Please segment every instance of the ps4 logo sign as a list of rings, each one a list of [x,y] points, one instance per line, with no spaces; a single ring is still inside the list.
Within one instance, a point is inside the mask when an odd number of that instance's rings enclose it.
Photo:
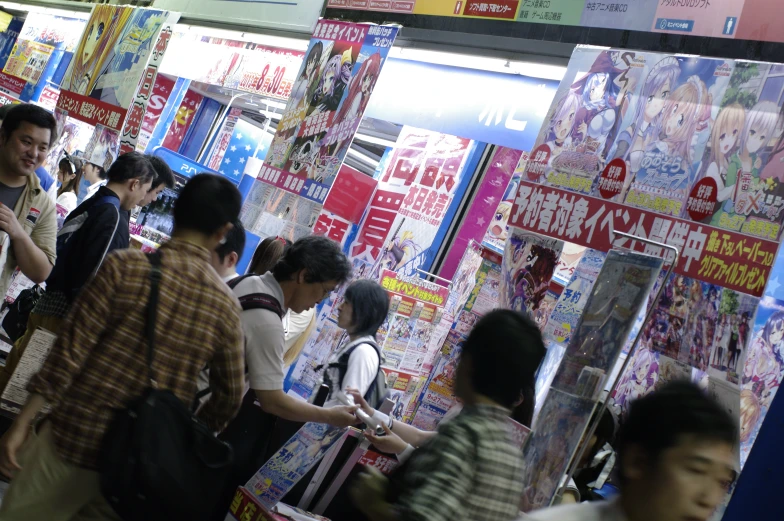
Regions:
[[[504,115],[507,110],[503,107],[490,103],[481,112],[478,117],[478,121],[487,127],[491,126],[497,126],[503,121],[504,128],[515,131],[521,132],[525,130],[527,124],[527,120],[517,120],[515,117],[517,110],[516,108],[509,109],[505,119]]]

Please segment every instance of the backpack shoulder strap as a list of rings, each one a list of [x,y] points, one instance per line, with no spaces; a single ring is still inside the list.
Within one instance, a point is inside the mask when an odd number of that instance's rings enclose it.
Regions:
[[[230,289],[234,290],[241,282],[251,277],[257,276],[259,275],[251,274],[247,274],[245,275],[239,276],[227,282],[227,286],[228,285]]]
[[[118,197],[109,195],[105,196],[102,196],[96,200],[92,205],[95,206],[106,204],[111,204],[119,210],[120,205],[120,201]]]
[[[242,307],[243,311],[254,309],[263,309],[275,312],[278,316],[282,319],[285,314],[278,300],[274,297],[268,294],[262,293],[253,293],[239,297],[239,301]]]

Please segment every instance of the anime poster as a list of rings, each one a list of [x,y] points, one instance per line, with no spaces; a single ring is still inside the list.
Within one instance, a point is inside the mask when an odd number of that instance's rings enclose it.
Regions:
[[[614,365],[625,343],[634,321],[647,298],[663,263],[662,259],[650,256],[612,250],[608,254],[592,290],[579,323],[566,349],[566,353],[553,382],[553,387],[569,393],[591,397],[602,387],[608,373]]]
[[[697,281],[692,281],[689,296],[689,315],[686,325],[686,344],[688,348],[688,352],[683,345],[678,359],[688,362],[691,366],[704,372],[708,370],[710,357],[716,333],[716,326],[719,315],[719,308],[722,292],[722,288],[714,285]],[[748,337],[748,322],[745,327],[746,331],[745,337]]]
[[[712,379],[722,379],[736,385],[740,383],[740,378],[749,352],[749,348],[755,311],[759,302],[757,298],[730,290],[724,289],[721,294],[718,312],[713,328],[715,332],[707,371]]]
[[[249,230],[258,235],[261,235],[256,227],[257,221],[264,210],[273,192],[277,190],[273,186],[256,179],[251,188],[243,204],[240,215],[240,219],[246,230]]]
[[[175,86],[175,79],[158,73],[144,114],[136,147],[137,151],[143,152],[145,151],[155,129],[166,104]]]
[[[319,320],[320,326],[315,334],[309,339],[291,372],[289,378],[292,383],[289,392],[308,400],[316,386],[321,382],[321,372],[316,369],[330,356],[332,352],[340,343],[346,332],[332,320],[326,319],[319,314]]]
[[[512,206],[517,190],[521,173],[515,170],[509,182],[488,226],[482,242],[483,245],[499,253],[503,253],[509,230],[507,222],[508,222]],[[523,152],[519,159],[527,158],[528,154]],[[505,151],[520,153],[519,151],[513,151],[510,149],[502,149]]]
[[[320,20],[316,27],[284,113],[272,142],[263,173],[275,179],[276,186],[323,204],[364,112],[387,54],[397,34],[397,27],[357,24]]]
[[[533,312],[532,317],[539,329],[543,332],[548,324],[552,311],[553,311],[561,293],[557,291],[554,291],[554,288],[562,289],[557,285],[552,285],[547,291],[542,301],[537,309]]]
[[[529,511],[548,506],[566,472],[570,460],[579,443],[584,431],[588,424],[595,405],[593,400],[572,395],[553,388],[549,392],[545,400],[533,431],[529,437],[523,452],[526,471],[524,477],[524,502],[528,508],[523,509]]]
[[[100,125],[96,125],[93,134],[84,151],[84,158],[91,163],[101,166],[107,171],[117,157],[119,150],[119,133],[113,129]]]
[[[741,426],[740,430],[741,452],[741,464],[745,463],[761,425],[784,376],[784,302],[766,296],[760,301],[754,322],[751,345],[740,381],[741,397]]]
[[[501,303],[504,307],[533,314],[539,307],[547,291],[564,244],[561,240],[546,238],[529,232],[525,232],[515,228],[511,232],[508,238],[503,258],[501,288]]]
[[[593,249],[587,249],[576,268],[571,278],[558,299],[543,332],[544,338],[565,346],[569,343],[572,333],[576,328],[594,284],[604,262],[606,254]]]
[[[159,33],[168,16],[166,11],[96,4],[61,85],[62,89],[78,95],[87,96],[107,104],[127,109],[130,105]]]
[[[379,250],[378,240],[370,235],[375,230],[360,231],[356,243],[352,246],[351,255],[378,261],[378,270],[387,269],[411,276],[417,275],[417,269],[429,269],[438,245],[436,241],[453,201],[464,188],[469,175],[465,172],[466,162],[475,145],[471,140],[411,127],[403,127],[395,146],[390,160],[380,179],[377,195],[381,194],[392,199],[384,204],[384,219],[386,234]],[[371,208],[364,224],[371,222],[380,226],[380,216]],[[387,219],[387,215],[395,218],[390,223]]]
[[[692,189],[695,201],[705,206],[704,214],[691,217],[717,227],[771,240],[779,238],[784,211],[784,170],[780,161],[784,147],[781,137],[784,121],[781,117],[781,87],[778,83],[779,66],[765,63],[737,61],[726,90],[721,97],[714,100],[713,128],[703,156],[699,179]]]
[[[640,333],[645,322],[647,315],[651,308],[657,300],[657,296],[666,276],[666,270],[662,270],[657,277],[650,294],[645,308],[641,309],[635,322],[631,330],[625,346],[622,352],[623,355],[628,355],[637,337]],[[643,335],[640,339],[641,344],[645,344],[646,339]],[[651,347],[648,342],[648,347]]]
[[[566,286],[571,279],[582,257],[588,248],[573,243],[565,242],[564,247],[553,275],[553,281],[562,286]]]
[[[649,393],[653,389],[657,382],[659,370],[659,353],[640,345],[627,365],[623,375],[616,388],[610,395],[617,410],[623,416],[627,415],[629,406],[634,400]]]
[[[393,402],[393,407],[389,415],[396,420],[407,423],[411,420],[410,415],[415,407],[411,402],[413,398],[417,396],[421,390],[422,384],[426,378],[416,374],[394,371],[385,369],[389,394],[388,399]]]
[[[321,460],[337,440],[347,431],[343,428],[339,428],[323,424],[307,423],[275,454],[254,474],[244,487],[251,492],[262,505],[269,509],[275,506],[285,494],[295,486],[303,476]]]
[[[687,204],[691,187],[696,179],[711,130],[712,108],[724,92],[733,66],[732,61],[680,56],[645,54],[640,57],[645,66],[640,90],[632,96],[635,114],[618,137],[613,156],[624,160],[630,182],[625,198],[625,204],[672,216],[688,215]]]
[[[677,359],[687,363],[690,343],[688,332],[688,321],[690,312],[691,292],[694,290],[701,293],[701,284],[697,281],[681,275],[673,273],[666,282],[660,298],[654,310],[650,322],[643,328],[641,343],[670,358]]]
[[[204,96],[190,89],[186,93],[166,133],[161,146],[171,151],[178,152],[181,145],[196,113],[204,100]]]
[[[535,386],[536,394],[536,400],[534,416],[534,427],[537,418],[551,385],[552,381],[565,353],[565,348],[563,345],[546,340],[547,352],[538,370]]]

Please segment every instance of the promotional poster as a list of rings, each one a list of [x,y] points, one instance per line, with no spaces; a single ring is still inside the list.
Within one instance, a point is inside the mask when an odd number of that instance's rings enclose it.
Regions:
[[[358,24],[321,20],[317,25],[298,75],[294,83],[286,109],[276,131],[264,167],[273,172],[276,186],[317,202],[323,203],[357,129],[389,50],[397,34],[397,27]]]
[[[532,315],[537,310],[544,299],[563,247],[563,242],[556,239],[547,238],[536,234],[525,232],[515,228],[510,231],[503,258],[501,285],[501,302],[504,306],[514,310],[524,311]]]

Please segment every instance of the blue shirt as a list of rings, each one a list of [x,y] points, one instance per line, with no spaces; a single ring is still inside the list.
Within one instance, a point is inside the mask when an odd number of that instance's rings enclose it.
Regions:
[[[39,167],[35,172],[39,179],[42,187],[45,192],[48,192],[54,182],[54,180],[50,174],[42,167]]]

